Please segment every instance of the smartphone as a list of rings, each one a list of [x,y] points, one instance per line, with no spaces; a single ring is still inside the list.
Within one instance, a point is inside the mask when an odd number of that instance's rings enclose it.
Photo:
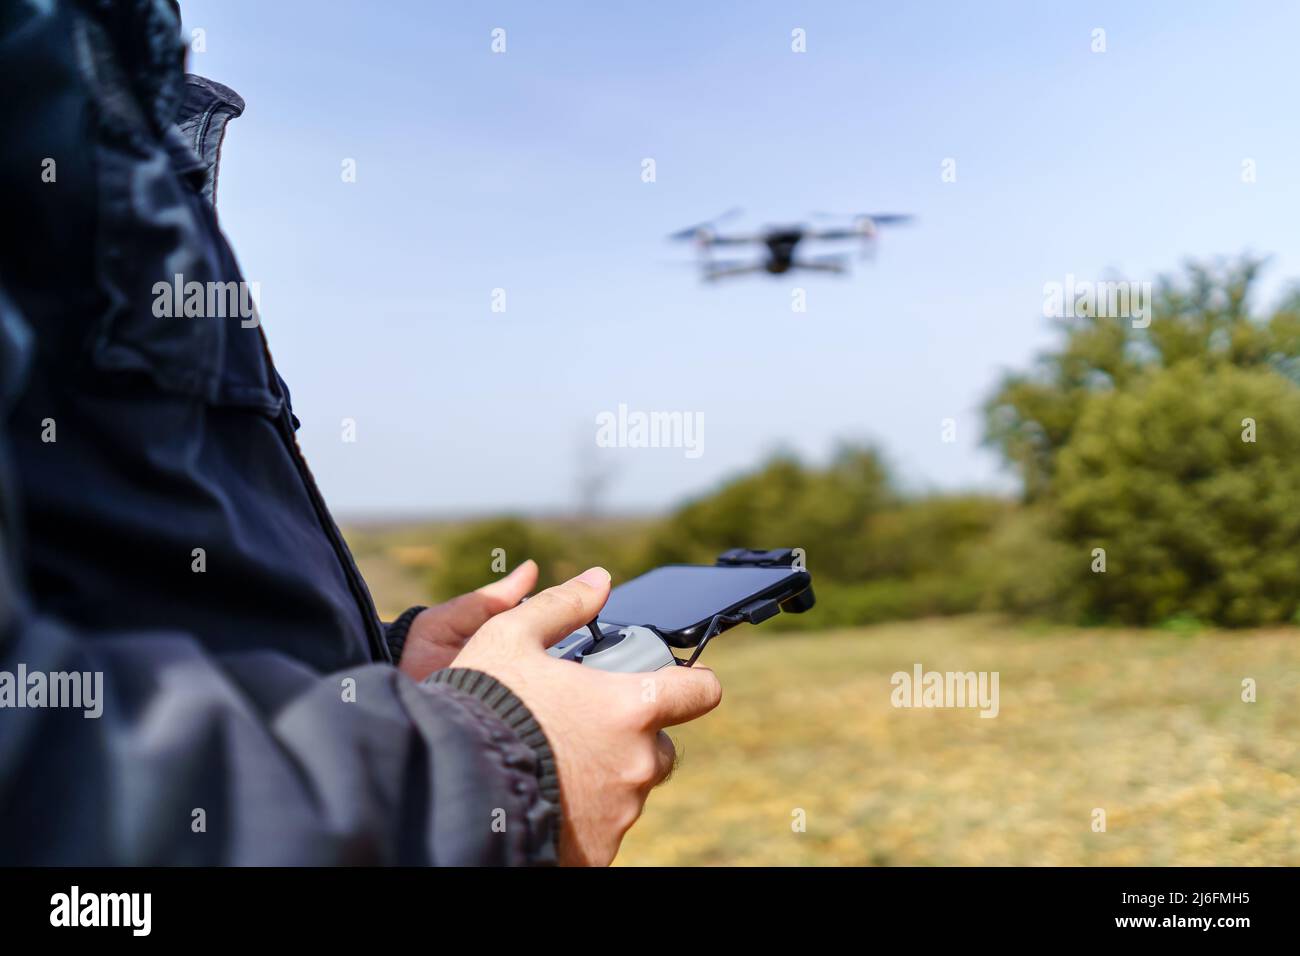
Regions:
[[[775,601],[785,611],[800,612],[812,606],[811,577],[807,571],[788,567],[739,567],[695,565],[667,565],[655,569],[614,588],[599,618],[600,623],[624,626],[637,625],[653,628],[670,646],[682,648],[698,645],[715,616],[733,614],[759,602]]]

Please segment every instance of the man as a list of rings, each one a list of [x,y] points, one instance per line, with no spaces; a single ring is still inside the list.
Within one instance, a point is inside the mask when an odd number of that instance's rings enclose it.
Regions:
[[[216,83],[184,75],[178,11],[168,0],[44,0],[0,5],[0,211],[0,509],[0,863],[609,863],[652,787],[670,771],[674,752],[662,730],[716,707],[721,692],[711,671],[681,668],[648,676],[601,673],[550,658],[544,647],[593,619],[608,595],[609,575],[597,567],[520,605],[537,580],[531,561],[496,583],[437,608],[413,609],[386,628],[377,618],[364,584],[299,452],[288,391],[271,362],[256,314],[212,312],[211,291],[238,287],[241,273],[215,219],[217,161],[225,123],[243,110],[238,95]],[[76,688],[83,707],[53,706],[53,688]],[[201,290],[177,312],[167,287]]]

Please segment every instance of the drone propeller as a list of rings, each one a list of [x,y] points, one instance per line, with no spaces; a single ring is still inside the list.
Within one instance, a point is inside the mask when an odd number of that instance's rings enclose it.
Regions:
[[[853,226],[837,229],[833,228],[815,234],[815,238],[836,240],[858,237],[863,241],[859,251],[859,260],[874,260],[877,247],[875,241],[878,235],[878,227],[882,225],[900,225],[911,221],[914,217],[909,214],[887,213],[863,213],[847,215],[822,212],[814,212],[811,217],[818,218],[851,219]]]
[[[832,213],[819,211],[811,214],[812,218],[820,219],[861,220],[867,220],[880,225],[900,225],[912,221],[915,217],[910,214],[886,213]]]
[[[707,220],[687,228],[669,234],[668,239],[673,240],[682,240],[697,239],[709,234],[720,224],[741,215],[742,211],[739,207],[734,207],[709,220]]]

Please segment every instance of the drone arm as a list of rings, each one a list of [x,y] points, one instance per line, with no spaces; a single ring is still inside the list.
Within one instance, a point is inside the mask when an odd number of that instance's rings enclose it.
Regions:
[[[704,281],[712,281],[722,278],[764,271],[765,263],[749,263],[730,261],[732,262],[714,262],[707,265],[703,274]]]
[[[847,272],[847,266],[842,256],[824,256],[803,260],[795,260],[791,265],[792,269],[827,272],[841,274]]]

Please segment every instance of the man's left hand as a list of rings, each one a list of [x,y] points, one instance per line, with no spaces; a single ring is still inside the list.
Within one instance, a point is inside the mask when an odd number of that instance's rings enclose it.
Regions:
[[[416,616],[411,625],[398,666],[401,671],[418,682],[436,671],[449,666],[468,640],[493,616],[516,606],[535,587],[538,577],[538,566],[530,558],[500,580],[436,606],[428,608]]]

